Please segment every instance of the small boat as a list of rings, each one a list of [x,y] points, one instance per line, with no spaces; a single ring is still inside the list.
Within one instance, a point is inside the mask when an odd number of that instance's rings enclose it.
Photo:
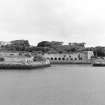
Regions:
[[[92,62],[92,65],[95,66],[105,66],[105,58],[103,57],[99,57],[95,58]]]
[[[44,59],[41,57],[35,56],[31,56],[27,57],[29,56],[14,55],[10,55],[8,56],[4,56],[0,57],[0,69],[32,69],[37,68],[46,67],[50,66],[50,61],[48,59]]]

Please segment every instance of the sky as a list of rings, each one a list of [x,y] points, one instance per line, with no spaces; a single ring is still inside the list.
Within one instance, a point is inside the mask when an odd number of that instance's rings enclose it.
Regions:
[[[9,41],[13,40],[22,39],[29,40],[30,44],[35,45],[39,42],[47,40],[48,41],[62,41],[66,44],[70,42],[84,42],[88,43],[85,45],[90,46],[105,46],[105,0],[0,0],[0,40],[3,41]]]

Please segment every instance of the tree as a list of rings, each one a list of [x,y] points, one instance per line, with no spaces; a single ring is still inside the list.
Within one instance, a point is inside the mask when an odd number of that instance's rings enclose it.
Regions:
[[[105,56],[105,48],[100,46],[96,47],[94,49],[94,55],[97,56],[102,56],[100,57]]]
[[[38,47],[50,47],[50,45],[51,45],[49,41],[41,41],[43,42],[39,42],[37,46]]]
[[[55,41],[54,41],[50,42],[50,43],[52,47],[56,46],[54,47],[58,46],[62,46],[63,44],[63,42]]]
[[[69,43],[69,46],[79,48],[85,48],[85,44],[87,44],[83,42],[81,43]]]

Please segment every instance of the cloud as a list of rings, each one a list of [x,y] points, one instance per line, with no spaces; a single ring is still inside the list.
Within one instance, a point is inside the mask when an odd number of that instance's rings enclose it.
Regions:
[[[58,13],[57,14],[55,10],[58,10],[59,13],[60,9],[61,8],[64,8],[59,6],[61,5],[58,5],[57,7],[57,1],[55,2],[50,2],[52,1],[49,2],[48,0],[44,0],[44,3],[43,0],[22,0],[17,2],[16,3],[16,7],[13,6],[10,10],[10,7],[7,14],[7,12],[3,15],[2,20],[7,26],[9,32],[15,32],[20,34],[23,33],[45,33],[50,31],[53,32],[53,31],[57,32],[61,29],[58,28],[62,28],[63,22],[62,17],[60,18]],[[20,2],[23,1],[22,3]]]
[[[28,39],[32,42],[36,41],[36,42],[44,40],[55,40],[69,42],[77,41],[78,42],[82,41],[86,42],[90,45],[94,45],[98,44],[105,45],[103,38],[105,37],[105,15],[104,13],[105,9],[104,4],[104,0],[99,0],[101,1],[95,0],[86,0],[88,1],[82,0],[1,0],[0,3],[0,33],[3,34],[1,38],[2,39],[11,40],[16,38],[17,39]],[[4,36],[8,36],[7,38]]]

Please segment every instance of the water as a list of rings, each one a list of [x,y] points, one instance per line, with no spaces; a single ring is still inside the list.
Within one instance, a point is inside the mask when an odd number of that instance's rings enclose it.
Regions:
[[[105,105],[105,67],[93,67],[90,65],[52,65],[51,67],[47,68],[32,70],[6,70],[1,70],[0,73],[0,105]]]

